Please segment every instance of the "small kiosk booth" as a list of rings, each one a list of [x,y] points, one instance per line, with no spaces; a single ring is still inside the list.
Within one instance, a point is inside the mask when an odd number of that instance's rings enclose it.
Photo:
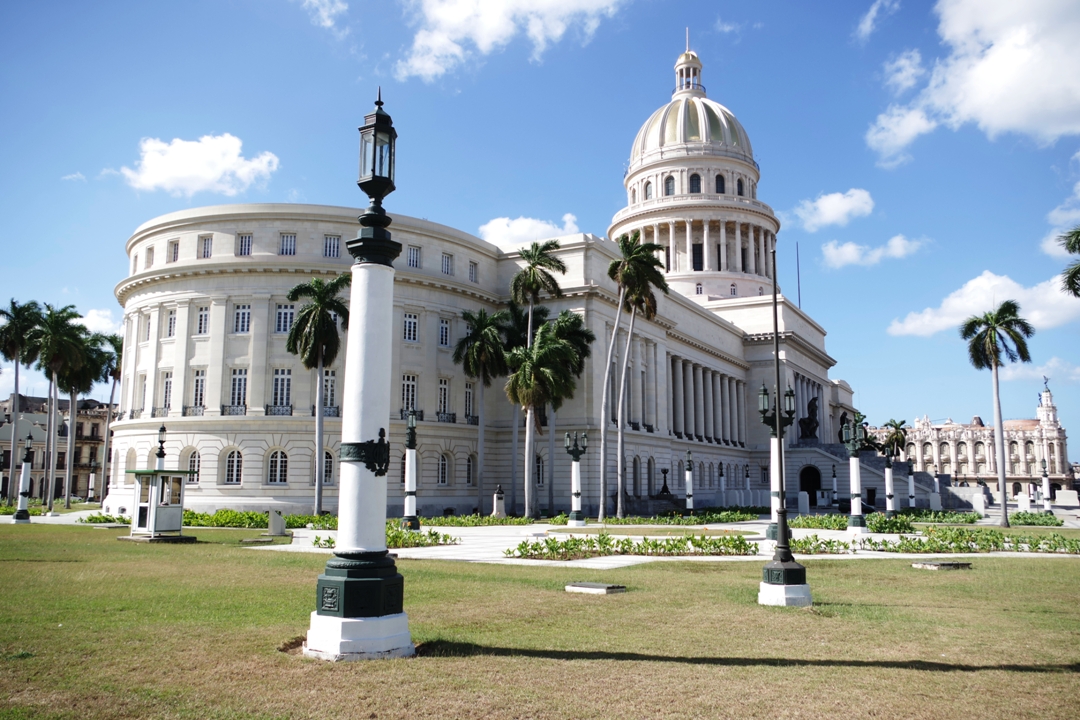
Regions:
[[[134,483],[131,530],[129,536],[122,536],[117,539],[130,541],[185,543],[196,542],[196,536],[182,535],[184,490],[191,471],[164,470],[164,445],[166,428],[162,426],[158,432],[159,449],[157,453],[157,468],[153,470],[130,470],[126,472],[133,477]]]

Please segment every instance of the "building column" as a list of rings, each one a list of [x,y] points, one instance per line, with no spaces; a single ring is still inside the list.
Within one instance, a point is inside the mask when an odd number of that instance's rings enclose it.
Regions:
[[[729,262],[727,249],[726,220],[722,219],[719,223],[720,230],[719,257],[720,270],[725,272],[728,270]]]
[[[224,354],[226,342],[210,342],[210,358],[207,368],[205,409],[204,414],[210,416],[219,416],[224,399],[225,378],[225,359]],[[226,313],[228,298],[224,296],[217,296],[210,299],[209,337],[226,338]]]
[[[710,221],[706,218],[703,222],[703,269],[706,271],[712,271],[712,256],[710,242]]]
[[[121,410],[129,411],[135,408],[135,403],[137,379],[138,333],[140,322],[140,313],[134,312],[125,317],[124,324],[124,347],[125,351],[122,358],[124,367],[120,404]]]
[[[672,387],[670,373],[671,359],[665,348],[657,345],[655,349],[656,368],[654,375],[656,382],[656,401],[654,405],[656,412],[657,430],[667,434],[671,432],[673,419],[672,404]],[[661,416],[658,404],[660,398],[664,398],[665,412]],[[662,367],[659,363],[660,358],[664,359]]]
[[[667,222],[669,231],[669,244],[671,256],[671,267],[673,272],[679,272],[681,267],[678,261],[678,253],[675,238],[675,223],[672,219]]]
[[[937,472],[940,472],[941,467],[940,438],[934,436],[932,442],[933,461]],[[1006,444],[1006,456],[1008,456],[1008,448]]]
[[[735,240],[734,244],[735,262],[735,268],[736,272],[744,272],[742,249],[741,223],[737,220],[735,223]]]
[[[161,305],[155,305],[150,310],[148,321],[149,325],[149,337],[146,367],[146,381],[148,385],[147,400],[147,406],[143,408],[148,417],[151,409],[159,406],[158,354],[160,346],[160,325]],[[71,417],[70,431],[74,432],[74,424],[78,411],[68,413]],[[75,458],[68,458],[66,462],[70,462]]]
[[[755,226],[751,224],[748,224],[748,233],[747,238],[749,267],[748,272],[751,274],[757,274],[757,251],[755,237]]]
[[[694,407],[695,429],[695,437],[699,438],[703,438],[705,434],[704,425],[704,398],[703,369],[701,365],[694,364],[693,368],[694,386]]]
[[[704,403],[704,435],[707,441],[714,441],[713,406],[713,372],[709,369],[703,369],[702,376],[703,383],[702,388],[702,392]]]
[[[745,383],[739,379],[736,384],[736,409],[738,417],[737,427],[738,427],[739,440],[740,446],[745,447],[746,441],[746,432],[745,395]]]
[[[686,231],[686,240],[685,244],[686,248],[687,266],[687,271],[690,272],[694,271],[692,247],[693,246],[692,221],[688,219],[684,220]]]
[[[646,343],[645,348],[646,361],[644,388],[644,422],[653,427],[654,432],[657,428],[656,407],[656,395],[657,391],[656,380],[656,357],[657,349],[655,343]]]
[[[759,274],[764,277],[768,277],[768,268],[766,248],[767,238],[767,232],[765,227],[759,227]]]
[[[722,444],[724,435],[722,415],[722,394],[723,376],[717,372],[713,372],[713,433],[714,441],[718,444]]]
[[[670,395],[672,407],[672,428],[676,435],[682,435],[684,428],[683,388],[684,380],[682,361],[680,357],[672,355],[671,360],[672,391]]]
[[[173,357],[173,405],[169,413],[170,418],[182,416],[184,406],[187,402],[188,357],[188,353],[190,342],[190,300],[182,300],[177,302],[176,311],[176,330],[174,338]]]
[[[736,423],[737,421],[735,392],[736,388],[736,381],[734,377],[729,376],[727,386],[727,419],[728,437],[729,443],[733,446],[737,446],[738,435]]]
[[[693,366],[690,361],[684,359],[682,362],[682,369],[684,377],[683,386],[684,430],[685,435],[689,438],[693,436],[695,432],[694,412],[695,406],[694,398],[695,394],[693,371]]]
[[[632,357],[633,367],[631,386],[632,390],[631,405],[631,411],[630,416],[632,421],[639,423],[639,427],[644,421],[642,410],[643,405],[642,370],[644,366],[643,362],[642,341],[639,339],[632,341],[633,353]]]
[[[273,316],[271,308],[271,297],[267,295],[256,295],[252,297],[249,357],[253,359],[249,371],[248,400],[248,415],[265,415],[268,364],[264,361],[256,361],[255,358],[264,359],[270,357],[269,334],[269,325]]]

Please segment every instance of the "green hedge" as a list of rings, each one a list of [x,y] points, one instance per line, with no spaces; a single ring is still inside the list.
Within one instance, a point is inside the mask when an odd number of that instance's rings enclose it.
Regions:
[[[982,517],[976,512],[961,512],[948,510],[944,511],[935,511],[911,507],[900,509],[900,514],[912,522],[923,523],[962,524],[974,524]]]
[[[501,518],[488,515],[471,514],[469,515],[456,515],[419,518],[421,526],[471,527],[490,526],[508,526],[533,524],[533,520],[528,518],[508,517]]]
[[[827,514],[823,515],[800,515],[789,519],[788,524],[791,528],[810,529],[846,530],[848,526],[848,515],[838,514]],[[883,513],[871,513],[865,516],[866,525],[869,531],[875,533],[912,533],[916,530],[908,518],[900,517],[889,518]]]
[[[78,520],[79,523],[98,524],[119,524],[130,525],[131,519],[123,516],[114,516],[101,513],[97,513]]]
[[[15,505],[10,507],[5,504],[0,506],[0,516],[7,516],[14,515],[18,509]],[[28,507],[28,514],[32,516],[40,516],[42,513],[42,507]]]
[[[755,555],[758,551],[758,544],[747,541],[744,536],[691,536],[668,538],[645,538],[639,541],[629,537],[615,538],[605,532],[595,536],[573,537],[564,539],[548,538],[538,541],[524,541],[515,548],[507,549],[505,555],[512,558],[555,560],[572,560],[598,556],[621,555],[673,556],[702,555]]]
[[[1052,514],[1048,513],[1036,513],[1019,511],[1008,515],[1009,521],[1012,525],[1025,526],[1042,526],[1059,527],[1063,525],[1063,521]]]

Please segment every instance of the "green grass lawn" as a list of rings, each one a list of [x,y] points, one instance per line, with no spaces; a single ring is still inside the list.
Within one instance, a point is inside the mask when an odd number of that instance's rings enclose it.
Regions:
[[[657,562],[611,571],[400,560],[406,581],[405,605],[419,658],[333,665],[276,649],[306,631],[323,556],[247,549],[238,538],[259,536],[260,530],[198,530],[195,546],[148,545],[116,542],[123,530],[97,530],[86,527],[1,525],[0,530],[0,718],[770,718],[1076,718],[1080,667],[1080,559],[1059,557],[1030,559],[972,556],[973,571],[915,571],[903,560],[810,560],[806,564],[816,603],[812,610],[758,607],[759,562]],[[564,593],[570,581],[612,581],[629,587],[623,595],[591,596]]]

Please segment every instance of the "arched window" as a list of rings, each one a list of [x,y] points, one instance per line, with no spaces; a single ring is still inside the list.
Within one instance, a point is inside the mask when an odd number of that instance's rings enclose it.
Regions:
[[[674,195],[675,191],[675,181],[673,176],[667,176],[664,181],[664,192],[665,196],[670,196]]]
[[[535,458],[535,477],[537,486],[543,486],[545,481],[544,474],[544,461],[541,455],[537,454]]]
[[[744,196],[744,185],[742,179],[738,179],[736,188],[738,196]]]
[[[324,480],[323,478],[324,485],[332,485],[334,481],[333,471],[334,473],[334,461],[333,454],[328,451],[324,451]]]
[[[701,283],[697,283],[695,286],[695,294],[698,295],[702,295],[703,293],[703,287]]]
[[[690,176],[689,181],[689,192],[693,194],[701,193],[701,179],[699,175],[695,173]]]
[[[198,451],[194,451],[189,455],[188,462],[188,470],[194,474],[189,474],[186,482],[194,484],[199,482],[199,474],[201,467],[201,458]]]
[[[269,461],[267,482],[273,484],[282,484],[286,482],[287,478],[287,455],[282,451],[274,451],[271,455]]]
[[[715,192],[718,194],[725,194],[725,179],[723,175],[718,174],[715,178]]]
[[[758,294],[759,296],[763,296],[764,293],[763,288],[764,287],[759,287],[758,290],[759,291]]]
[[[653,195],[653,190],[651,182],[646,182],[644,188],[644,198],[647,200],[652,199]]]
[[[438,474],[438,478],[437,480],[438,484],[444,486],[448,484],[449,461],[446,455],[439,455]]]
[[[466,484],[471,486],[474,484],[475,472],[475,459],[471,455],[466,458],[465,468]]]
[[[732,283],[730,286],[730,296],[735,297],[737,296],[737,289],[736,284]]]
[[[636,189],[632,189],[631,192],[631,203],[633,204],[637,202],[637,196]]]
[[[234,450],[228,454],[226,463],[225,484],[240,484],[242,476],[242,455],[240,451]]]

